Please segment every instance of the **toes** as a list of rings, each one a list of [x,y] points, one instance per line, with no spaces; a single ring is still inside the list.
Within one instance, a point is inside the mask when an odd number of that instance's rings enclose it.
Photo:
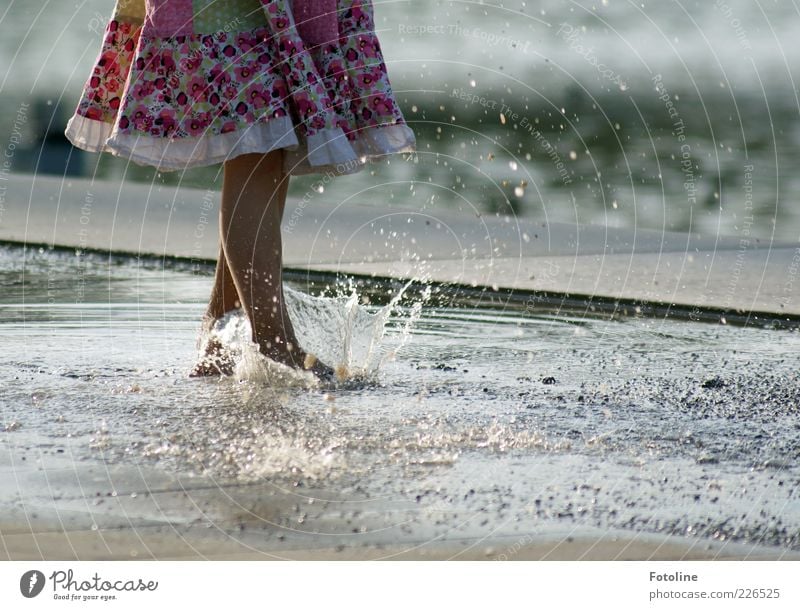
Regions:
[[[211,367],[204,363],[202,363],[195,366],[189,374],[189,377],[205,377],[212,376],[220,374],[219,370]]]
[[[333,368],[318,361],[309,369],[318,379],[324,382],[334,382],[337,377]]]
[[[218,339],[212,338],[206,344],[201,359],[190,373],[189,377],[196,377],[226,375],[230,375],[233,373],[234,363],[232,356],[224,347]]]

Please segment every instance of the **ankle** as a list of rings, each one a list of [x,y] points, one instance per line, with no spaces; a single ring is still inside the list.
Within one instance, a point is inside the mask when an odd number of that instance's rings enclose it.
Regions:
[[[207,309],[203,315],[201,322],[203,329],[210,331],[213,327],[215,323],[231,312],[240,308],[239,304],[237,301],[233,306],[223,311],[216,309]]]

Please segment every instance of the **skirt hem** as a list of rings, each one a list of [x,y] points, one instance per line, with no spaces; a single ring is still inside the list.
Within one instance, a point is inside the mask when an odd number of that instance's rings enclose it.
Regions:
[[[170,140],[160,137],[135,136],[119,133],[114,124],[87,118],[76,113],[70,118],[65,131],[66,138],[76,147],[91,152],[106,152],[128,159],[140,165],[152,166],[159,171],[175,171],[217,164],[243,154],[254,153],[265,153],[278,149],[285,149],[284,170],[291,175],[318,173],[351,174],[360,171],[368,160],[395,153],[411,153],[415,151],[415,137],[412,130],[403,123],[370,126],[361,130],[354,141],[348,141],[341,128],[321,130],[307,139],[298,136],[290,117],[276,117],[241,130],[228,133]]]

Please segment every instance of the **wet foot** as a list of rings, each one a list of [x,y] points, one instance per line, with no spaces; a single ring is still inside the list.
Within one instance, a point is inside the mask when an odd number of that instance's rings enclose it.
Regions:
[[[307,353],[300,349],[277,349],[273,348],[260,350],[263,355],[270,359],[295,369],[308,371],[312,373],[321,381],[326,382],[330,382],[334,381],[336,377],[334,369],[320,361],[313,355]]]
[[[189,377],[201,377],[221,375],[233,375],[234,363],[232,356],[229,351],[225,349],[219,339],[213,337],[208,339],[200,359],[190,373]]]
[[[318,360],[312,355],[307,354],[304,360],[304,369],[313,373],[320,381],[327,382],[332,382],[336,380],[336,374],[334,369]]]

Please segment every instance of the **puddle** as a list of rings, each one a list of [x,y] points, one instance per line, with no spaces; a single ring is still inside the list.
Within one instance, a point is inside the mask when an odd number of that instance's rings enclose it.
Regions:
[[[290,290],[291,314],[305,348],[346,367],[357,381],[329,389],[276,383],[246,367],[233,377],[191,379],[197,333],[212,277],[144,262],[5,247],[0,252],[0,311],[6,358],[0,364],[0,453],[33,462],[46,455],[61,455],[75,463],[129,464],[204,477],[215,484],[268,482],[284,487],[303,485],[309,494],[351,493],[419,506],[419,519],[436,515],[443,528],[491,532],[528,525],[544,532],[569,526],[668,534],[709,541],[730,540],[800,551],[800,391],[796,361],[800,340],[796,332],[639,319],[620,322],[451,306],[426,306],[415,292],[386,305],[369,305],[349,286],[319,298]],[[222,331],[233,344],[247,337],[246,321],[234,314]]]

